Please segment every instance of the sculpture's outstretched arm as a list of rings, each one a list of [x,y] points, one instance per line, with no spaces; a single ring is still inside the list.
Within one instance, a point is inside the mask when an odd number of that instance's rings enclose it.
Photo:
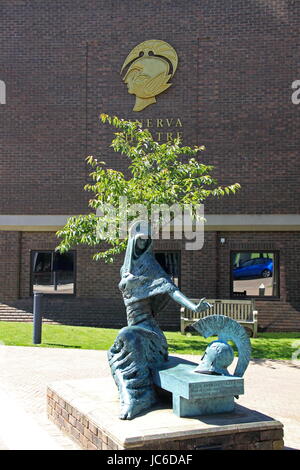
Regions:
[[[212,305],[208,303],[205,299],[206,298],[202,298],[198,304],[196,304],[192,302],[185,296],[181,293],[179,289],[178,289],[168,294],[172,297],[171,298],[181,305],[195,312],[200,312],[207,309],[211,307]]]

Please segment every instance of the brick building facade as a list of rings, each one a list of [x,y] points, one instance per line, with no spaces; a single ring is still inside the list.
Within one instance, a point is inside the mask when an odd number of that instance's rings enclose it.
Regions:
[[[206,224],[204,248],[199,251],[187,251],[180,240],[156,242],[156,251],[179,253],[181,290],[190,297],[226,298],[237,297],[232,272],[242,266],[243,252],[251,260],[260,257],[273,262],[273,293],[256,299],[259,316],[259,328],[265,330],[300,330],[299,267],[300,263],[299,118],[299,108],[291,102],[291,83],[299,77],[299,41],[300,3],[292,0],[230,0],[223,2],[215,0],[194,1],[81,0],[4,0],[1,5],[2,11],[0,81],[6,84],[6,100],[0,100],[0,179],[0,256],[1,264],[0,303],[26,310],[32,308],[32,253],[51,252],[57,245],[55,231],[62,226],[68,216],[87,212],[89,194],[82,191],[89,172],[84,158],[88,155],[100,156],[110,167],[126,171],[126,160],[108,149],[113,134],[110,128],[99,123],[99,113],[104,112],[128,119],[139,119],[161,140],[180,131],[187,145],[205,144],[207,151],[201,154],[203,163],[215,165],[215,174],[221,184],[240,183],[242,188],[237,195],[209,201],[205,204]],[[74,293],[70,295],[48,295],[45,302],[46,318],[69,323],[119,327],[125,323],[124,307],[117,288],[121,258],[113,265],[91,261],[91,248],[74,247]],[[134,97],[130,95],[120,77],[120,70],[126,56],[138,43],[154,38],[169,42],[177,51],[179,63],[170,88],[159,96],[156,103],[137,113],[133,111]],[[179,314],[174,305],[159,319],[165,329],[179,329]]]

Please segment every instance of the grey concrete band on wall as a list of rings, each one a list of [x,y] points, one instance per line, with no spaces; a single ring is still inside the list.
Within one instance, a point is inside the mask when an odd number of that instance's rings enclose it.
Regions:
[[[214,231],[300,231],[300,214],[279,214],[273,215],[269,214],[265,215],[243,214],[230,214],[216,215],[213,214],[205,216],[206,221],[205,226],[205,230]],[[70,215],[0,215],[0,230],[5,231],[56,231],[62,228]]]

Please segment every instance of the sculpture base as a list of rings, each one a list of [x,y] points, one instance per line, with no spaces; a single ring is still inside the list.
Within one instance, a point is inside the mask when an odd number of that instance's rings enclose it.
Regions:
[[[173,411],[177,416],[182,417],[190,417],[206,415],[222,413],[233,412],[235,407],[234,397],[225,397],[210,399],[198,399],[188,400],[182,397],[177,395],[173,395]]]
[[[89,379],[57,382],[49,386],[47,393],[49,418],[78,443],[83,449],[108,450],[159,450],[244,449],[283,449],[283,425],[269,417],[236,404],[234,412],[193,418],[180,418],[173,413],[171,403],[161,403],[151,410],[140,415],[131,421],[125,421],[118,419],[120,407],[117,390],[112,377],[98,379]]]
[[[174,357],[170,356],[169,360],[163,367],[153,370],[152,374],[154,383],[159,387],[172,393],[173,399],[173,410],[176,415],[180,417],[187,417],[230,412],[234,410],[234,397],[244,393],[244,379],[238,377],[202,374],[195,372],[197,364]]]

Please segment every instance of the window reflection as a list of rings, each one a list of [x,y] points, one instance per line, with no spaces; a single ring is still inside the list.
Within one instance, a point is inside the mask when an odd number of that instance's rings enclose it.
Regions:
[[[70,252],[61,254],[53,251],[34,251],[32,254],[32,286],[33,292],[38,292],[48,294],[74,294],[75,290],[74,261],[74,252]]]
[[[175,285],[179,287],[180,278],[180,253],[178,252],[157,252],[156,251],[155,256],[156,259],[165,271],[171,278]]]
[[[232,252],[231,257],[232,289],[233,295],[260,296],[278,296],[278,266],[276,253],[272,252]]]

